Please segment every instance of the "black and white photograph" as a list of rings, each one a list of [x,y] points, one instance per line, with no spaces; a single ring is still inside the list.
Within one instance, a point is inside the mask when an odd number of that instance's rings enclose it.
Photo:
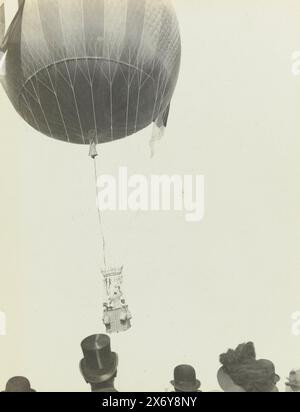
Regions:
[[[161,393],[146,406],[195,406],[204,392],[300,392],[300,64],[300,0],[0,0],[0,366],[0,397],[6,392],[40,392],[107,393],[103,406],[124,406],[134,410],[139,402],[130,393]],[[117,392],[129,393],[122,401]]]

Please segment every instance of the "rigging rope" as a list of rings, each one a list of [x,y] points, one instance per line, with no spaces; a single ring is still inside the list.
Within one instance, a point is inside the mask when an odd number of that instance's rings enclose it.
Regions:
[[[97,164],[96,160],[96,156],[91,156],[93,160],[94,168],[95,185],[96,193],[96,202],[98,214],[99,223],[100,227],[100,232],[102,240],[103,258],[104,267],[107,268],[106,249],[106,242],[103,227],[102,219],[99,202],[98,182]]]

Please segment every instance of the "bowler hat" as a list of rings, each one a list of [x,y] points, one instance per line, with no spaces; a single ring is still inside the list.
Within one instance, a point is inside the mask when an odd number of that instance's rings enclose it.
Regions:
[[[80,369],[85,379],[89,383],[102,383],[112,378],[115,374],[117,370],[118,360],[117,354],[111,351],[110,337],[104,334],[99,334],[97,335],[93,335],[88,337],[82,341],[81,346],[84,357],[80,363]]]
[[[256,361],[257,365],[257,368],[260,368],[261,372],[263,371],[266,379],[268,378],[274,381],[272,382],[275,384],[277,384],[280,380],[280,376],[275,372],[275,368],[274,363],[269,360],[265,359],[261,359]]]
[[[195,370],[192,366],[188,365],[180,365],[175,367],[174,372],[174,378],[175,379],[170,382],[174,387],[174,388],[184,392],[193,392],[198,390],[201,385],[200,381],[196,378],[196,374]]]
[[[6,385],[6,388],[4,392],[36,392],[36,391],[32,389],[30,383],[28,379],[24,377],[14,377],[10,379],[9,379]]]

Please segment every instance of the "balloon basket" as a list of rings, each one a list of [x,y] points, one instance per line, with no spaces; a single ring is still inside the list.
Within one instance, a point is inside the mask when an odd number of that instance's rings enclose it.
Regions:
[[[110,334],[115,333],[124,332],[131,328],[131,316],[128,309],[128,305],[123,308],[113,309],[109,309],[104,311],[103,321],[105,325],[106,329],[106,332]]]
[[[123,332],[131,328],[131,319],[132,317],[125,299],[124,294],[122,290],[123,278],[122,272],[123,270],[123,266],[119,268],[115,268],[103,269],[102,273],[104,281],[105,293],[106,293],[105,300],[103,307],[103,322],[106,328],[106,333],[116,333]]]

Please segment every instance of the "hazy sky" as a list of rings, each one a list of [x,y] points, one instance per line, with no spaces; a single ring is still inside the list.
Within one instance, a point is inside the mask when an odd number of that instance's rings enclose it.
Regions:
[[[199,223],[187,223],[181,213],[104,213],[104,223],[111,263],[124,263],[125,288],[133,318],[133,328],[127,333],[112,337],[112,348],[119,353],[120,362],[117,386],[122,390],[163,390],[169,387],[173,367],[180,363],[194,364],[205,391],[217,388],[216,374],[219,353],[243,341],[254,340],[259,357],[269,358],[275,362],[283,383],[291,368],[299,367],[299,338],[291,334],[291,313],[300,310],[299,286],[300,126],[300,78],[291,75],[292,53],[300,48],[300,5],[298,0],[227,0],[176,0],[175,4],[181,28],[183,51],[180,78],[173,101],[165,138],[157,144],[155,157],[151,159],[149,153],[150,129],[122,141],[102,146],[98,160],[101,172],[117,174],[119,166],[127,166],[131,174],[201,174],[205,176],[205,219]],[[0,183],[1,191],[0,236],[1,250],[0,309],[7,315],[7,336],[0,338],[0,390],[10,376],[23,374],[30,378],[35,389],[42,391],[89,391],[78,370],[81,355],[80,343],[86,336],[104,330],[101,320],[102,293],[101,254],[96,212],[92,162],[88,156],[88,148],[71,145],[46,138],[28,126],[16,113],[2,89],[0,95],[1,121]]]

